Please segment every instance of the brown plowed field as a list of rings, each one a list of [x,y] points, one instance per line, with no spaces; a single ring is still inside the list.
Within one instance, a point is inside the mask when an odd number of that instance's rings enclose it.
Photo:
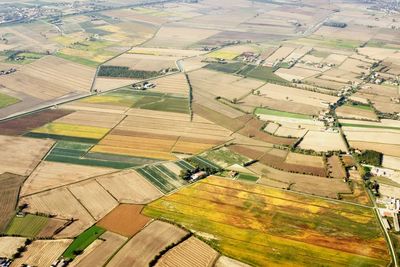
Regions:
[[[42,126],[54,120],[69,114],[74,111],[71,110],[57,109],[55,110],[46,110],[21,117],[0,123],[0,133],[3,135],[11,135],[13,136],[22,135],[34,129]]]
[[[130,237],[134,235],[142,229],[151,219],[141,214],[141,211],[143,207],[142,205],[125,204],[121,204],[113,210],[97,223],[97,225],[109,231],[125,236]]]
[[[335,155],[333,156],[332,156],[327,159],[328,171],[330,172],[330,176],[334,178],[344,178],[348,175],[346,175],[346,171],[342,164],[340,157]]]

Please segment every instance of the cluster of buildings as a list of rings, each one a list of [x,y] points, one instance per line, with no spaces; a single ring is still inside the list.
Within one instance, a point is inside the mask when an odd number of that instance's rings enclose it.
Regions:
[[[12,261],[11,259],[0,257],[0,267],[9,267],[11,265]]]
[[[11,68],[7,70],[1,70],[0,72],[0,76],[3,75],[7,75],[13,73],[17,71],[15,68]]]
[[[400,206],[400,199],[390,198],[386,203],[386,208],[379,208],[379,214],[382,218],[382,222],[385,228],[388,230],[394,229],[395,232],[400,232],[399,216]]]

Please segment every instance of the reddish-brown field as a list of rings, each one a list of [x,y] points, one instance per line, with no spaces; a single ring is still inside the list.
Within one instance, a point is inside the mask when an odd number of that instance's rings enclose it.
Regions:
[[[149,218],[145,216],[140,213],[143,207],[142,205],[122,204],[113,210],[97,223],[97,225],[109,231],[125,236],[129,237],[134,235],[142,229],[150,220]]]
[[[270,148],[262,148],[250,146],[236,145],[231,145],[233,146],[229,146],[229,149],[234,152],[238,153],[252,159],[258,159],[263,156],[266,152],[268,150],[270,150]]]
[[[11,120],[0,123],[0,133],[3,135],[10,135],[14,136],[18,135],[22,135],[34,129],[42,126],[52,121],[62,117],[73,112],[70,110],[56,109],[58,110],[46,110],[28,115],[24,116]]]
[[[12,218],[15,212],[20,187],[25,179],[25,177],[9,173],[0,174],[0,215],[1,213],[0,220],[0,232],[4,231],[7,225]]]
[[[286,156],[283,154],[278,154],[274,152],[278,149],[272,149],[272,150],[263,155],[259,160],[262,163],[268,166],[270,166],[276,169],[289,172],[296,173],[312,175],[324,177],[326,176],[326,172],[325,168],[321,167],[316,167],[304,165],[293,164],[285,162]],[[283,151],[286,152],[288,151]]]
[[[335,178],[344,178],[348,175],[346,175],[346,171],[344,168],[340,158],[338,158],[340,157],[335,155],[330,157],[327,160],[327,164],[328,168],[329,176]]]
[[[248,137],[253,137],[256,139],[273,144],[286,145],[288,146],[293,144],[296,140],[297,139],[281,137],[274,136],[262,131],[262,127],[266,123],[264,122],[254,118],[248,122],[247,123],[238,133]]]

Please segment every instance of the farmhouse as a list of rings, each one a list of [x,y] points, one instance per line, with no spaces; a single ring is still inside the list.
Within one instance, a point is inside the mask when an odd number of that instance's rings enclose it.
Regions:
[[[192,176],[191,174],[191,178],[190,181],[193,182],[201,179],[207,177],[208,173],[207,175],[207,172],[203,171],[200,171],[196,173],[195,172]]]

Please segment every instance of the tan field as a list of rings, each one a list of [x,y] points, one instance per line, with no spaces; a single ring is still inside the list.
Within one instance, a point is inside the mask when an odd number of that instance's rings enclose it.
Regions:
[[[53,162],[43,161],[28,178],[24,184],[21,190],[21,195],[24,196],[29,195],[50,189],[77,182],[108,173],[114,171],[113,169],[98,167],[94,167]]]
[[[0,136],[0,145],[1,149],[0,154],[1,161],[0,162],[0,173],[8,172],[16,174],[23,176],[28,176],[40,162],[53,145],[55,141],[47,140],[43,140],[30,138],[16,137]]]
[[[342,138],[339,133],[324,132],[318,131],[309,131],[305,136],[303,140],[300,144],[300,147],[304,149],[312,149],[318,151],[337,151],[335,150],[347,151],[346,146]]]
[[[13,262],[11,266],[21,266],[22,264],[26,264],[32,266],[50,266],[53,262],[59,258],[64,251],[72,241],[71,239],[61,239],[59,240],[39,240],[33,241],[31,245],[29,245],[27,251],[23,252],[22,257],[17,259]]]
[[[213,266],[218,256],[218,253],[205,243],[201,241],[195,237],[191,237],[170,250],[157,262],[156,267],[167,267],[171,266],[182,267],[190,266],[197,267],[209,267]]]
[[[154,71],[159,71],[163,69],[172,68],[176,68],[175,61],[179,60],[179,57],[167,56],[150,55],[142,54],[132,54],[126,53],[111,60],[106,63],[106,65],[113,66],[121,66],[128,67],[133,70]]]
[[[88,249],[86,249],[83,255],[76,258],[70,265],[71,266],[85,267],[86,266],[103,266],[110,257],[125,243],[128,238],[119,235],[111,232],[106,232],[102,234],[98,240],[100,243],[95,246],[91,251],[87,252]]]
[[[273,54],[266,59],[265,65],[270,65],[274,64],[277,60],[282,60],[284,59],[292,53],[295,49],[294,47],[290,47],[285,46],[278,48]]]
[[[20,237],[8,237],[4,236],[6,237],[0,237],[0,257],[11,258],[12,258],[13,254],[16,253],[18,248],[24,245],[26,238]]]
[[[351,191],[347,184],[342,181],[342,179],[337,179],[322,177],[307,175],[291,173],[286,172],[275,169],[262,164],[257,163],[248,168],[255,173],[261,175],[261,179],[258,180],[257,183],[280,188],[285,189],[289,188],[292,190],[325,197],[336,198],[338,193],[351,193]]]
[[[188,96],[189,90],[188,84],[186,78],[184,74],[178,73],[180,74],[171,75],[156,79],[151,82],[157,86],[150,91],[173,94],[182,95]]]
[[[378,119],[375,113],[371,110],[365,110],[360,108],[348,106],[344,105],[344,106],[339,107],[336,111],[337,116],[345,118],[355,119],[359,119],[376,120]]]
[[[114,266],[139,266],[137,267],[147,266],[152,259],[162,250],[167,246],[179,240],[185,236],[186,232],[176,226],[160,221],[154,221],[128,241],[124,247],[113,257],[107,266],[113,267]],[[157,243],[153,241],[157,239]]]
[[[108,213],[119,204],[95,179],[91,181],[83,182],[70,186],[69,187],[70,192],[74,195],[77,200],[81,203],[96,220],[100,219]]]
[[[19,202],[28,204],[28,211],[33,213],[38,212],[55,215],[59,218],[68,219],[74,218],[76,220],[69,226],[56,236],[59,238],[71,238],[76,236],[93,224],[95,221],[85,208],[80,204],[68,189],[64,188],[60,188],[54,190],[48,191],[30,196],[21,198]]]
[[[96,179],[112,196],[122,203],[141,204],[145,204],[150,202],[162,196],[163,194],[151,184],[147,180],[141,176],[134,170],[126,170],[120,172],[108,175],[103,176]]]
[[[62,105],[61,107],[65,109],[74,110],[89,111],[100,112],[104,112],[118,114],[123,114],[129,110],[129,107],[120,106],[114,105],[101,104],[91,103],[77,102],[73,102],[71,103],[67,103]]]
[[[224,74],[216,71],[202,69],[189,73],[190,81],[193,87],[197,94],[202,93],[202,94],[206,93],[211,94],[215,96],[220,96],[232,100],[235,98],[239,99],[244,96],[248,94],[251,90],[256,89],[262,86],[264,82],[252,79],[247,78],[243,78],[236,76],[228,74]]]
[[[134,54],[153,55],[158,56],[179,57],[191,57],[199,55],[205,53],[197,50],[193,50],[171,49],[156,48],[150,47],[134,47],[133,49],[128,52],[129,53]]]
[[[299,165],[305,165],[315,167],[319,167],[324,168],[325,166],[322,157],[307,155],[297,153],[293,153],[289,152],[287,156],[285,162],[288,163]]]
[[[139,80],[132,79],[118,78],[97,77],[95,81],[94,88],[95,89],[100,92],[108,91],[114,89],[126,86],[131,85],[139,81]]]
[[[157,33],[153,39],[143,45],[146,47],[171,48],[176,48],[180,49],[182,48],[186,48],[199,41],[218,33],[219,32],[215,30],[199,29],[193,28],[181,27],[163,26]]]
[[[95,69],[52,56],[46,56],[28,65],[23,66],[22,70],[13,74],[2,77],[0,84],[5,87],[11,90],[24,93],[42,100],[48,100],[60,97],[73,92],[89,92],[95,73]]]
[[[372,142],[386,144],[400,145],[400,133],[399,131],[395,132],[375,131],[363,131],[358,128],[360,130],[353,129],[350,131],[344,130],[346,137],[349,141],[368,142]],[[348,128],[352,128],[354,127],[350,127]]]
[[[313,70],[297,67],[293,67],[289,69],[281,68],[275,72],[274,73],[279,76],[286,80],[290,81],[295,80],[302,80],[309,77],[316,75],[320,73],[319,71]]]
[[[116,126],[124,117],[123,115],[117,114],[99,112],[85,111],[77,111],[59,119],[53,122],[72,124],[77,125],[90,126],[106,128],[112,128]]]
[[[400,158],[398,157],[396,157],[385,155],[383,157],[382,167],[383,166],[387,168],[398,170],[400,170]]]
[[[374,150],[382,153],[386,155],[397,157],[400,157],[400,145],[386,144],[373,142],[353,141],[349,141],[350,146],[357,149],[362,150]]]

